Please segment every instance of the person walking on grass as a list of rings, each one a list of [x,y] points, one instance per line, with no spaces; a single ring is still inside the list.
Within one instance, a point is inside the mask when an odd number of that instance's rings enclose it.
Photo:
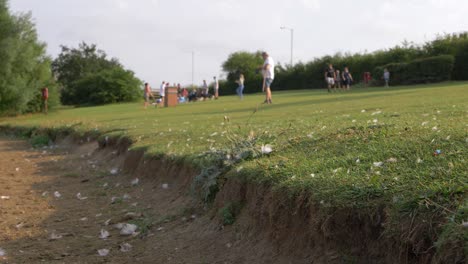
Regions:
[[[324,74],[325,80],[327,84],[328,92],[331,93],[331,88],[333,88],[335,84],[336,74],[332,64],[330,63],[326,69]]]
[[[208,97],[209,91],[208,85],[206,81],[207,80],[203,80],[202,91],[202,95],[204,98]]]
[[[164,102],[165,93],[166,87],[169,82],[168,81],[167,85],[165,81],[163,81],[160,87],[160,91],[159,91],[160,93],[161,101]]]
[[[346,90],[350,90],[353,80],[353,78],[350,72],[349,71],[348,67],[346,67],[345,66],[344,71],[342,74],[342,78],[344,86],[343,88]]]
[[[385,83],[385,87],[389,87],[390,73],[387,68],[384,69],[383,78]]]
[[[245,79],[243,74],[240,74],[239,79],[235,82],[238,84],[238,88],[236,90],[237,95],[239,96],[242,101],[243,99],[243,95],[244,85]]]
[[[45,114],[48,114],[48,102],[49,94],[48,89],[49,88],[45,87],[41,89],[41,94],[42,96],[43,108],[44,106],[43,110]]]
[[[341,77],[340,70],[336,70],[335,75],[336,76],[335,81],[335,85],[334,87],[336,92],[337,90],[338,89],[342,89],[342,81]]]
[[[271,86],[274,80],[275,74],[274,72],[275,68],[275,64],[273,59],[267,52],[263,52],[262,55],[264,62],[262,69],[262,71],[264,79],[263,84],[263,90],[266,94],[265,104],[272,104],[272,99]]]
[[[218,99],[219,95],[219,82],[216,77],[216,76],[213,77],[214,81],[214,92],[215,96],[214,94],[215,99]]]
[[[144,90],[144,107],[146,110],[149,104],[150,97],[152,97],[151,89],[148,83],[145,83]]]

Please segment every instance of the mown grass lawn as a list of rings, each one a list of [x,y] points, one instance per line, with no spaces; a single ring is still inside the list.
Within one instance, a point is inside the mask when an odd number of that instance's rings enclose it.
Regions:
[[[235,164],[227,177],[242,177],[252,181],[266,182],[277,187],[284,187],[294,192],[308,192],[325,207],[349,207],[372,208],[380,204],[388,204],[400,213],[419,214],[422,218],[427,214],[447,219],[447,237],[467,235],[461,223],[468,220],[466,199],[468,178],[467,174],[468,118],[468,83],[444,83],[444,84],[401,87],[356,89],[351,91],[328,94],[323,91],[296,91],[274,92],[274,105],[262,105],[263,94],[247,95],[243,101],[233,96],[222,97],[216,101],[192,103],[168,109],[158,108],[143,109],[142,104],[124,104],[63,110],[46,115],[33,115],[1,120],[0,125],[57,127],[72,126],[79,131],[96,130],[103,134],[128,136],[133,139],[135,148],[146,148],[148,153],[182,158],[190,160],[202,153],[218,153],[221,149],[227,164]],[[272,152],[268,154],[261,153],[261,146],[271,146]]]

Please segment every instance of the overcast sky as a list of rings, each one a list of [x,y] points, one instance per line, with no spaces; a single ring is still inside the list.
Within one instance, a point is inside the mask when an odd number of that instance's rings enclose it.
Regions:
[[[388,48],[407,40],[419,43],[433,39],[436,34],[458,32],[468,30],[468,0],[189,0],[10,0],[10,7],[13,12],[32,11],[41,40],[47,42],[49,54],[55,57],[60,51],[60,45],[77,46],[79,42],[95,43],[112,57],[116,57],[128,68],[134,71],[139,78],[156,86],[163,80],[188,84],[192,82],[192,51],[195,51],[195,83],[200,84],[203,79],[211,79],[213,75],[222,76],[221,65],[232,52],[240,50],[252,51],[267,50],[277,62],[290,63],[290,32],[280,30],[281,25],[294,28],[294,61],[307,61],[317,57],[338,52],[360,52]]]

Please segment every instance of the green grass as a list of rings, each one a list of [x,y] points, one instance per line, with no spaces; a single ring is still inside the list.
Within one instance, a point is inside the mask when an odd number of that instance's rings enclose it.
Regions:
[[[435,85],[424,85],[403,87],[358,89],[344,93],[328,94],[323,91],[299,91],[273,92],[274,105],[262,105],[263,95],[246,95],[244,101],[239,101],[237,97],[223,97],[219,100],[186,104],[171,109],[151,108],[144,111],[141,104],[125,104],[64,110],[46,115],[32,115],[0,120],[0,125],[56,127],[71,127],[79,131],[95,131],[110,135],[124,135],[134,140],[133,148],[146,148],[148,153],[179,158],[207,166],[217,158],[232,166],[227,176],[271,184],[276,188],[284,188],[293,193],[307,192],[326,208],[348,207],[359,208],[374,208],[385,203],[395,212],[389,215],[397,220],[406,214],[417,215],[423,218],[429,215],[447,220],[452,230],[458,230],[462,221],[468,221],[466,201],[467,183],[468,107],[468,83],[444,83]],[[274,150],[271,154],[263,155],[259,151],[263,144],[270,144]],[[227,154],[243,158],[240,162],[225,158]],[[200,153],[211,152],[211,159],[200,159]],[[441,150],[442,155],[432,155],[437,150]],[[444,233],[444,238],[451,236]]]

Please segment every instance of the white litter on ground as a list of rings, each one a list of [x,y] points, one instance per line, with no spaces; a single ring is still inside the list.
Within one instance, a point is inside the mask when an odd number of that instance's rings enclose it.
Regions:
[[[103,229],[101,229],[99,237],[101,239],[106,239],[110,236],[109,232]]]
[[[77,199],[81,200],[85,200],[89,198],[87,197],[82,197],[81,193],[77,193],[76,198],[77,196]]]
[[[12,197],[8,196],[0,196],[0,199],[4,200],[8,200]]]
[[[112,219],[109,219],[105,221],[104,224],[106,226],[108,226],[110,224],[111,220]]]
[[[166,183],[162,184],[162,186],[163,189],[168,189],[169,187],[170,186]]]
[[[60,192],[56,191],[55,190],[54,195],[56,198],[60,198],[61,196]]]
[[[19,168],[14,169],[16,170],[17,173],[20,169],[21,168]]]
[[[120,245],[120,251],[123,252],[127,252],[131,251],[132,247],[133,246],[128,243],[124,243]]]
[[[0,257],[2,257],[6,256],[6,251],[4,249],[0,248]]]
[[[374,162],[373,165],[375,167],[381,167],[385,164],[382,162]]]
[[[108,249],[99,249],[98,251],[98,255],[103,257],[106,256],[110,253],[110,250]]]
[[[118,169],[116,168],[114,168],[110,170],[110,173],[113,175],[117,175],[118,173]]]
[[[139,180],[140,179],[136,178],[135,179],[131,181],[131,185],[134,186],[135,186],[139,184]]]
[[[264,154],[270,154],[273,150],[271,145],[267,144],[268,145],[262,145],[261,149],[261,153]]]
[[[57,234],[54,232],[53,231],[49,238],[51,239],[49,240],[57,240],[62,238],[62,235],[58,234]]]
[[[386,162],[391,163],[396,163],[397,161],[397,159],[393,157],[388,159],[387,158]]]
[[[125,223],[127,224],[123,224],[123,226],[120,232],[121,235],[133,235],[137,229],[137,226],[133,224],[131,224]]]

